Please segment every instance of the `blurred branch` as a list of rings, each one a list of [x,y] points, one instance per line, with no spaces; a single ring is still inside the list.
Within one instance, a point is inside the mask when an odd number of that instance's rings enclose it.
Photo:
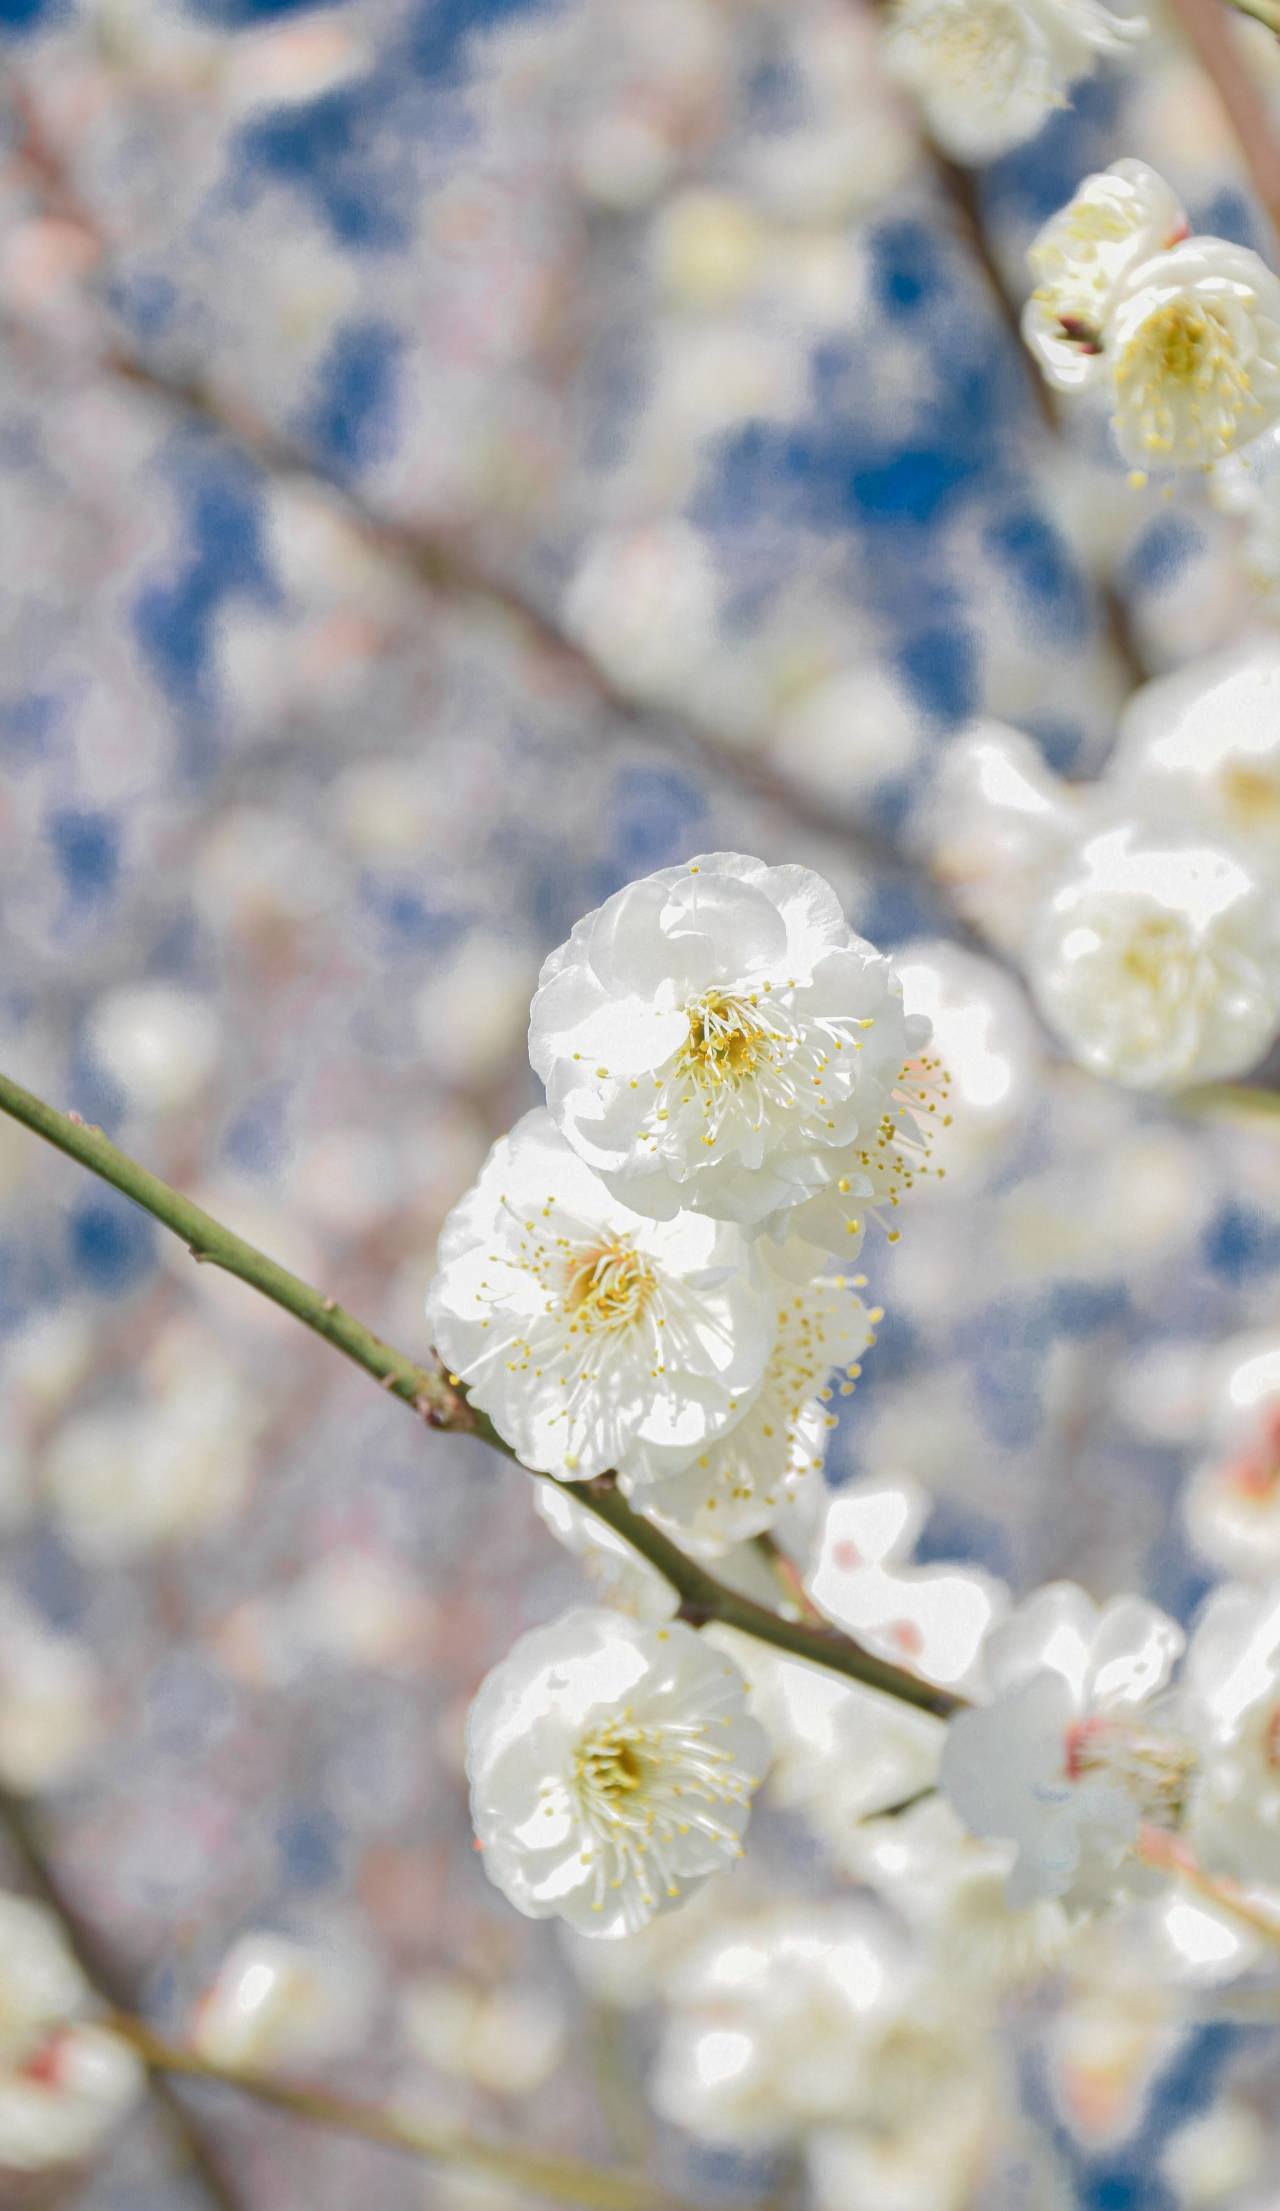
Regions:
[[[75,1115],[62,1113],[6,1076],[0,1075],[0,1110],[129,1197],[183,1240],[196,1261],[216,1265],[286,1310],[412,1408],[430,1427],[475,1436],[518,1464],[515,1455],[484,1414],[469,1404],[464,1391],[437,1369],[424,1368],[388,1344],[331,1298],[284,1268],[121,1151],[104,1134]],[[877,1656],[834,1628],[786,1618],[724,1586],[652,1524],[629,1507],[610,1476],[564,1487],[646,1559],[679,1595],[681,1615],[697,1627],[715,1621],[944,1719],[967,1701]]]
[[[1227,0],[1227,4],[1231,5],[1238,12],[1261,24],[1275,35],[1280,38],[1280,6],[1276,5],[1274,0]]]
[[[1237,140],[1255,194],[1269,219],[1274,241],[1280,241],[1280,142],[1273,128],[1267,96],[1251,70],[1242,51],[1232,21],[1219,0],[1172,0],[1172,9],[1196,57],[1213,84]],[[1273,32],[1280,31],[1280,16],[1271,0],[1251,0],[1243,10],[1266,24]]]
[[[101,2001],[114,2011],[130,2002],[132,1993],[117,1961],[80,1910],[58,1873],[35,1813],[25,1801],[7,1791],[0,1791],[0,1830],[32,1894],[56,1916],[83,1975]],[[242,2211],[241,2199],[183,2103],[165,2078],[152,2076],[151,2089],[176,2165],[196,2178],[216,2211]]]
[[[1213,1116],[1272,1117],[1280,1116],[1280,1091],[1261,1085],[1219,1083],[1194,1086],[1175,1095],[1174,1103],[1193,1113]]]
[[[582,2161],[535,2151],[511,2149],[450,2130],[433,2127],[385,2109],[321,2091],[300,2088],[215,2063],[192,2050],[171,2044],[131,2014],[114,2014],[107,2023],[130,2044],[155,2075],[175,2074],[194,2081],[229,2087],[294,2117],[407,2154],[455,2164],[556,2204],[584,2207],[584,2211],[692,2211],[689,2205],[659,2192],[640,2171],[595,2167]]]

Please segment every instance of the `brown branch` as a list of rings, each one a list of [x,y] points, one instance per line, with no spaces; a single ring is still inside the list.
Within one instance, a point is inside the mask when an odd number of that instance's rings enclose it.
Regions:
[[[1280,241],[1280,143],[1275,132],[1266,95],[1246,63],[1232,20],[1218,0],[1172,0],[1173,10],[1192,49],[1213,84],[1237,140],[1252,188],[1269,221],[1274,241]]]
[[[89,1986],[113,2014],[132,2005],[129,1978],[116,1954],[90,1922],[59,1873],[37,1816],[27,1802],[9,1791],[0,1791],[0,1828],[29,1891],[58,1919],[70,1948]],[[153,2075],[149,2085],[177,2165],[194,2174],[216,2211],[242,2211],[241,2201],[227,2170],[166,2078]]]

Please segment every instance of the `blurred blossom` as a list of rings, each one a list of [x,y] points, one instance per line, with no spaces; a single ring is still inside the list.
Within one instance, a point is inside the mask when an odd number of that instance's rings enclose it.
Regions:
[[[233,1367],[189,1323],[174,1323],[156,1341],[135,1378],[131,1402],[113,1402],[71,1416],[56,1431],[40,1459],[39,1483],[69,1544],[86,1559],[104,1563],[133,1557],[157,1545],[179,1541],[225,1521],[240,1506],[252,1480],[259,1409]]]
[[[719,596],[710,549],[687,524],[672,521],[601,534],[586,549],[565,598],[565,625],[625,692],[647,701],[663,701],[677,696],[716,643]]]
[[[1266,2125],[1257,2110],[1237,2097],[1227,2096],[1171,2133],[1161,2159],[1161,2171],[1186,2211],[1207,2211],[1261,2180],[1268,2161],[1269,2145]]]
[[[1142,18],[1116,15],[1096,0],[902,0],[891,18],[885,45],[887,63],[895,78],[920,101],[929,130],[948,154],[965,163],[982,163],[1032,137],[1078,78],[1092,73],[1098,56],[1115,55],[1146,32]]]
[[[73,2163],[88,2154],[140,2096],[145,2076],[140,2062],[118,2037],[79,2019],[88,2006],[90,1991],[51,1912],[29,1900],[5,1892],[0,1903],[0,2170],[28,2172]]]
[[[370,1958],[349,1947],[333,1947],[257,1929],[238,1938],[194,2011],[189,2031],[195,2049],[213,2063],[248,2072],[316,2063],[340,2055],[355,2055],[369,2031],[378,1991],[378,1976]]]
[[[961,1985],[977,1990],[998,1989],[1040,1976],[1060,1959],[1075,1932],[1059,1902],[1041,1897],[1023,1905],[1010,1904],[1007,1883],[1015,1855],[1011,1845],[977,1840],[966,1832],[951,1807],[941,1796],[931,1795],[892,1817],[873,1818],[850,1829],[841,1863],[875,1889],[933,1946],[941,1965]]]
[[[565,2022],[548,1993],[529,1987],[490,1988],[455,1975],[419,1975],[406,1986],[401,1999],[402,2019],[411,2044],[435,2071],[505,2097],[525,2097],[540,2088],[561,2061]]]
[[[483,931],[469,934],[457,954],[434,971],[415,1001],[414,1018],[422,1046],[440,1080],[465,1086],[478,1085],[503,1077],[522,1064],[526,1044],[529,1002],[537,979],[537,963],[526,948],[497,940]]]
[[[76,1772],[98,1742],[101,1726],[101,1689],[98,1670],[89,1650],[67,1637],[50,1633],[33,1613],[7,1595],[0,1625],[0,1779],[10,1789],[25,1793],[54,1788]]]
[[[861,1642],[930,1679],[948,1686],[970,1686],[985,1639],[1008,1605],[1005,1585],[979,1570],[938,1565],[913,1569],[905,1564],[928,1513],[930,1500],[916,1484],[897,1482],[854,1482],[829,1500],[806,1587],[823,1612]]]
[[[140,1111],[172,1111],[189,1105],[207,1082],[217,1062],[220,1041],[217,1020],[211,1007],[192,995],[165,985],[113,991],[97,1001],[89,1022],[88,1041],[95,1058],[126,1093],[132,1105]]]

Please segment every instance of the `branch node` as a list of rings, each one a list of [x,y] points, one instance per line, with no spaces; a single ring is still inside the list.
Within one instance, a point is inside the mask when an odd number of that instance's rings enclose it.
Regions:
[[[331,1296],[326,1296],[322,1303],[322,1311],[328,1314],[330,1314],[337,1310],[337,1301]]]

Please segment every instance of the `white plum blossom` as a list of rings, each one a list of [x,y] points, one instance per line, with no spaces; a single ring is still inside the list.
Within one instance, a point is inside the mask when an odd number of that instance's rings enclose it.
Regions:
[[[849,1395],[860,1369],[859,1356],[872,1342],[878,1310],[865,1307],[846,1276],[822,1271],[822,1255],[807,1247],[791,1247],[787,1254],[794,1275],[770,1265],[767,1249],[763,1254],[762,1297],[774,1299],[775,1342],[759,1392],[733,1425],[694,1459],[667,1479],[622,1480],[621,1487],[648,1515],[669,1528],[685,1546],[710,1556],[769,1528],[801,1491],[818,1487],[829,1431],[837,1424],[828,1406],[835,1393],[827,1378],[835,1371],[840,1394]]]
[[[568,1141],[628,1206],[659,1219],[685,1210],[758,1230],[829,1190],[839,1201],[840,1236],[860,1235],[859,1201],[892,1198],[903,1177],[892,1162],[915,1138],[909,1115],[894,1097],[905,1061],[922,1051],[928,1028],[904,1016],[899,985],[889,963],[849,928],[833,888],[809,869],[719,852],[633,882],[584,919],[545,963],[530,1017],[530,1059],[547,1086],[548,1108]],[[790,1225],[812,1241],[822,1241],[804,1216]]]
[[[1196,1856],[1210,1871],[1241,1880],[1280,1884],[1280,1583],[1260,1589],[1228,1584],[1214,1591],[1198,1623],[1188,1651],[1185,1690],[1189,1726],[1200,1748],[1201,1762],[1188,1805],[1186,1836]]]
[[[931,1680],[950,1687],[968,1687],[992,1627],[1008,1607],[1008,1589],[983,1570],[965,1565],[910,1566],[909,1555],[932,1503],[924,1490],[912,1482],[870,1479],[850,1484],[829,1498],[805,1586],[821,1611],[867,1646]]]
[[[661,2117],[712,2141],[749,2145],[776,2142],[847,2116],[869,2058],[904,1990],[908,1953],[905,1943],[866,1902],[794,1906],[733,1920],[696,1946],[667,1979],[670,2011],[650,2089]]]
[[[370,1959],[355,1947],[300,1939],[268,1930],[252,1930],[233,1943],[196,2008],[189,2033],[194,2048],[213,2063],[245,2071],[270,2070],[278,2066],[317,2061],[359,2047],[372,2019],[377,1983]]]
[[[875,1889],[927,1940],[941,1967],[975,1989],[1010,1986],[1042,1973],[1060,1957],[1073,1935],[1073,1924],[1057,1899],[1038,1898],[1018,1907],[1009,1901],[1008,1884],[1016,1853],[1012,1843],[977,1839],[966,1832],[949,1802],[937,1795],[929,1795],[892,1816],[869,1819],[851,1829],[841,1860],[845,1867]]]
[[[43,1905],[7,1892],[0,1892],[0,2171],[38,2171],[73,2163],[87,2154],[136,2100],[144,2083],[143,2067],[128,2046],[116,2035],[84,2019],[91,1992],[55,1918]]]
[[[467,1754],[473,1822],[488,1876],[516,1908],[530,1917],[560,1916],[581,1933],[609,1937],[633,1932],[739,1856],[752,1794],[768,1763],[768,1737],[747,1712],[745,1682],[730,1659],[681,1622],[646,1626],[603,1608],[585,1607],[524,1635],[483,1683],[468,1715]]]
[[[0,1782],[18,1792],[39,1791],[59,1785],[81,1766],[100,1736],[102,1722],[100,1677],[92,1655],[84,1645],[50,1631],[32,1611],[6,1590],[0,1628]]]
[[[729,1428],[762,1382],[774,1338],[773,1312],[762,1296],[758,1267],[739,1229],[690,1213],[659,1222],[633,1214],[564,1141],[545,1112],[537,1108],[494,1146],[477,1182],[444,1223],[427,1311],[433,1342],[526,1466],[565,1479],[585,1479],[612,1469],[640,1482],[671,1474]]]
[[[1280,643],[1260,636],[1142,685],[1125,704],[1107,777],[1128,793],[1134,803],[1223,837],[1271,874],[1280,866]]]
[[[1253,250],[1210,236],[1187,237],[1180,207],[1162,179],[1139,163],[1127,161],[1086,180],[1073,199],[1040,233],[1028,257],[1038,285],[1027,310],[1024,333],[1050,381],[1060,389],[1105,388],[1119,451],[1135,467],[1208,467],[1265,432],[1280,414],[1280,281]]]
[[[1280,1026],[1280,913],[1243,858],[1222,847],[1184,837],[1162,837],[1125,824],[1087,840],[1038,915],[1025,956],[1030,985],[1046,1019],[1084,1066],[1132,1088],[1166,1091],[1240,1075],[1259,1060]]]
[[[1044,224],[1027,252],[1035,285],[1022,314],[1023,337],[1053,387],[1067,391],[1080,389],[1105,377],[1104,332],[1131,270],[1185,237],[1188,221],[1176,195],[1159,174],[1142,161],[1127,158],[1084,178],[1071,200]]]
[[[1142,18],[1117,16],[1096,0],[896,0],[884,45],[889,72],[920,102],[930,132],[944,150],[962,163],[983,163],[1034,136],[1051,112],[1066,105],[1069,86],[1094,70],[1098,57],[1121,52],[1147,29]]]
[[[941,1757],[939,1786],[971,1833],[1017,1846],[1007,1892],[1013,1905],[1058,1897],[1070,1908],[1093,1908],[1125,1889],[1151,1885],[1135,1854],[1143,1824],[1174,1829],[1181,1818],[1196,1753],[1162,1709],[1151,1710],[1182,1648],[1182,1632],[1169,1618],[1137,1596],[1118,1597],[1099,1609],[1079,1587],[1062,1582],[1040,1590],[993,1632],[985,1654],[992,1701],[959,1714],[950,1724]]]

